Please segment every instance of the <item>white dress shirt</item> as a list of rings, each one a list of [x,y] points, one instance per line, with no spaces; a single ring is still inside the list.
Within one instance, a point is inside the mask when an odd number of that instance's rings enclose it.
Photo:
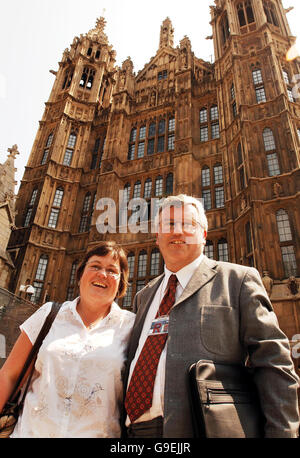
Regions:
[[[164,396],[165,374],[165,368],[167,348],[167,343],[163,350],[159,361],[154,386],[152,407],[137,419],[134,423],[148,421],[159,416],[163,416]],[[165,265],[165,275],[154,297],[146,317],[139,341],[138,347],[134,358],[131,364],[127,386],[129,386],[132,373],[148,335],[152,323],[157,313],[160,304],[164,296],[169,279],[170,276],[175,273],[168,270]],[[191,263],[187,265],[177,272],[176,273],[178,281],[175,297],[175,301],[177,301],[190,280],[195,271],[199,266],[203,258],[203,253]],[[126,426],[130,426],[130,420],[127,415]]]
[[[32,380],[25,399],[24,409],[11,436],[15,438],[120,438],[120,411],[123,393],[121,374],[125,359],[125,354],[135,317],[133,313],[123,310],[113,301],[109,315],[88,328],[84,324],[76,309],[78,298],[71,302],[65,302],[61,307],[39,351]],[[21,330],[25,332],[33,344],[51,308],[49,301],[41,307],[27,320],[21,326]]]

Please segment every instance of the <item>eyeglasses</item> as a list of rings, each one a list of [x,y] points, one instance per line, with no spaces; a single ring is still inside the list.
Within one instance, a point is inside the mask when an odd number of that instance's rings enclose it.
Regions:
[[[94,272],[99,272],[102,270],[104,271],[106,276],[111,278],[113,279],[117,279],[120,277],[121,273],[119,272],[115,272],[115,271],[111,269],[107,269],[98,264],[94,263],[87,263],[86,266],[87,270]]]
[[[201,222],[196,221],[188,222],[184,221],[182,224],[182,221],[162,221],[161,224],[162,233],[169,233],[174,232],[177,223],[179,226],[180,231],[184,232],[188,234],[193,234],[197,231],[198,225],[202,227],[200,223]]]

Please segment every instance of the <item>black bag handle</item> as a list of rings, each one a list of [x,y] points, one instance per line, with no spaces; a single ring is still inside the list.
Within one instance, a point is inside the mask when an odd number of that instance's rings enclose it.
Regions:
[[[18,392],[24,377],[28,369],[33,361],[34,361],[32,368],[28,377],[26,387],[24,391],[20,405],[22,405],[25,399],[26,394],[34,371],[35,361],[37,357],[38,352],[41,346],[44,339],[48,333],[55,318],[60,308],[61,304],[58,302],[53,302],[52,305],[51,310],[46,319],[29,354],[27,358],[23,368],[18,378],[13,391],[9,398],[8,403],[13,403]]]

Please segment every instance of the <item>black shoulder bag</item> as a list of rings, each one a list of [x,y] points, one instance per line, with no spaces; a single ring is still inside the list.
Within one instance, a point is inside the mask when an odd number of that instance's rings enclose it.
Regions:
[[[242,366],[208,360],[200,360],[191,366],[189,372],[189,378],[191,409],[194,431],[194,436],[200,438],[260,438],[264,436],[264,429],[265,419],[261,408],[257,391],[251,376],[251,372],[246,368]]]

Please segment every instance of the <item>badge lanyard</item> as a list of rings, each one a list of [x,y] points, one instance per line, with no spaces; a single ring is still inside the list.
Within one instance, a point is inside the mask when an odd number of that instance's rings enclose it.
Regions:
[[[148,335],[155,335],[168,334],[169,317],[169,313],[168,315],[159,316],[152,321],[150,329]],[[160,306],[162,299],[162,288],[160,291],[159,307]]]

